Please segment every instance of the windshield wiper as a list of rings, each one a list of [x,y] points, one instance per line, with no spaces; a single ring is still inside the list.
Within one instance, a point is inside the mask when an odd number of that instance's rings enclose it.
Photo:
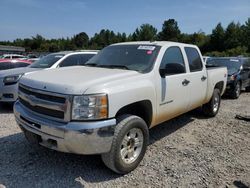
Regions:
[[[127,66],[123,65],[97,65],[98,67],[111,68],[117,68],[121,69],[130,70]]]

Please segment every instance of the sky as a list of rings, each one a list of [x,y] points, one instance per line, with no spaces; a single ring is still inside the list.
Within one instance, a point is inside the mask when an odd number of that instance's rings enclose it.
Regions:
[[[202,31],[208,34],[211,33],[213,29],[220,21],[225,28],[231,21],[239,22],[243,25],[250,16],[250,0],[0,0],[0,41],[7,40],[11,41],[17,38],[29,38],[38,34],[48,39],[55,38],[70,37],[81,32],[85,32],[91,37],[102,29],[109,29],[115,32],[124,32],[128,34],[133,33],[137,27],[143,24],[148,23],[154,26],[160,31],[164,20],[172,18],[176,20],[180,29],[184,33],[190,33]]]

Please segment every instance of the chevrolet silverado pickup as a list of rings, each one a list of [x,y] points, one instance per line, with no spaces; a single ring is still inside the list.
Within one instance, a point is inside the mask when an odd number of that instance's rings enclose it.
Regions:
[[[83,66],[69,67],[31,73],[22,77],[19,83],[19,98],[14,107],[16,121],[24,133],[28,141],[59,151],[80,154],[101,154],[103,162],[116,173],[125,174],[135,169],[144,157],[149,139],[149,129],[159,124],[198,107],[202,107],[204,114],[210,117],[215,116],[219,111],[221,96],[225,90],[227,78],[227,69],[223,67],[219,68],[206,68],[199,50],[196,46],[187,44],[159,41],[157,42],[131,42],[114,44],[105,48]]]

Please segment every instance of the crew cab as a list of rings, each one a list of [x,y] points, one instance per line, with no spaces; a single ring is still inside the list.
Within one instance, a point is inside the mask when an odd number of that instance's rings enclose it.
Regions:
[[[46,56],[45,56],[39,60],[27,67],[18,68],[9,70],[0,71],[0,102],[11,103],[15,102],[17,100],[18,94],[18,82],[21,77],[25,74],[29,73],[30,72],[37,71],[45,69],[51,69],[70,66],[79,65],[83,65],[91,58],[98,53],[98,51],[92,50],[87,50],[83,51],[68,51],[53,53]]]
[[[206,68],[198,47],[192,45],[170,42],[156,42],[129,42],[110,45],[102,50],[82,67],[71,67],[31,73],[22,77],[19,83],[19,99],[14,106],[14,112],[17,123],[23,131],[28,141],[59,151],[80,154],[101,154],[104,164],[115,172],[122,174],[128,173],[137,167],[145,154],[149,137],[149,129],[159,124],[191,110],[202,106],[204,113],[211,118],[217,114],[220,106],[220,100],[226,86],[227,68]]]

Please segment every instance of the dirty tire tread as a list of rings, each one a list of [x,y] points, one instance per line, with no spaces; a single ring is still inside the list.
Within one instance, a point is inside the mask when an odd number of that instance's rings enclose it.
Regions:
[[[128,172],[123,172],[119,170],[115,167],[115,162],[113,156],[115,156],[116,148],[115,144],[116,146],[117,141],[119,138],[119,134],[120,132],[128,122],[136,118],[138,118],[142,120],[140,117],[134,115],[126,114],[117,118],[117,126],[116,126],[114,135],[110,152],[102,154],[102,156],[101,154],[102,160],[107,167],[119,174],[125,174]],[[146,124],[145,121],[144,123]],[[148,136],[148,131],[147,134]],[[147,141],[148,143],[148,138]],[[148,144],[147,142],[146,144]]]
[[[210,101],[202,106],[202,110],[204,115],[208,117],[215,117],[218,112],[220,107],[221,99],[220,90],[216,88],[215,88],[213,92],[212,99],[211,97]],[[213,110],[213,99],[216,92],[219,96],[219,101],[220,99],[219,103],[219,106],[217,112],[214,113]]]

